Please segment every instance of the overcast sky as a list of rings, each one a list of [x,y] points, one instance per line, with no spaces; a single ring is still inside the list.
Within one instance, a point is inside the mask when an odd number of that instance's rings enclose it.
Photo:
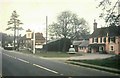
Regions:
[[[35,31],[45,33],[45,17],[48,16],[48,24],[50,24],[55,21],[56,21],[56,18],[59,14],[60,13],[64,11],[71,11],[76,14],[81,18],[83,18],[88,22],[90,27],[90,31],[93,32],[93,22],[95,18],[98,23],[98,27],[104,26],[104,25],[103,21],[99,19],[99,14],[101,11],[101,10],[96,8],[98,4],[98,0],[0,0],[0,32],[11,33],[13,33],[9,31],[5,31],[6,28],[8,27],[7,22],[8,21],[9,21],[11,15],[14,10],[16,10],[16,11],[19,16],[20,14],[19,19],[25,24],[21,25],[25,30],[29,28],[32,30],[34,29]],[[117,0],[113,0],[114,2]],[[12,26],[11,24],[10,26]]]

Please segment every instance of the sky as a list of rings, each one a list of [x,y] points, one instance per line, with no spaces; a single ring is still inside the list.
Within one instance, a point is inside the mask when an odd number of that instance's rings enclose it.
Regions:
[[[0,32],[4,32],[9,34],[13,34],[13,31],[7,30],[9,31],[4,30],[8,27],[14,25],[7,25],[7,23],[10,19],[11,15],[14,10],[16,10],[16,11],[19,16],[19,18],[23,24],[24,25],[20,25],[25,29],[22,31],[21,32],[23,36],[25,34],[25,30],[30,29],[35,31],[36,32],[42,32],[44,35],[45,36],[46,22],[45,19],[47,15],[48,17],[48,24],[49,26],[52,22],[56,22],[56,18],[61,12],[66,11],[70,11],[78,15],[78,17],[83,18],[88,22],[91,34],[93,31],[93,23],[95,18],[97,23],[98,23],[98,27],[103,27],[104,25],[104,20],[101,20],[99,17],[99,15],[101,11],[100,9],[96,8],[98,4],[98,0],[0,0]],[[117,0],[113,0],[115,1]]]

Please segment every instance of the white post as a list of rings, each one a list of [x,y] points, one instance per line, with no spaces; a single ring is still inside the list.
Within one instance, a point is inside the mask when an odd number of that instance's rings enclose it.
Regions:
[[[33,33],[33,54],[35,54],[35,30]]]

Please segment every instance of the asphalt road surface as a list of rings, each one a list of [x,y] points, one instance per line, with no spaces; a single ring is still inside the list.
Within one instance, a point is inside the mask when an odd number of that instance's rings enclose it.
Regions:
[[[0,59],[3,59],[1,60],[0,61],[0,70],[1,70],[2,67],[2,71],[0,71],[0,74],[0,75],[5,76],[117,76],[116,74],[107,72],[94,69],[90,68],[80,67],[82,66],[76,66],[64,63],[64,62],[52,60],[47,60],[40,57],[28,54],[23,54],[16,52],[11,51],[3,50],[0,49]]]

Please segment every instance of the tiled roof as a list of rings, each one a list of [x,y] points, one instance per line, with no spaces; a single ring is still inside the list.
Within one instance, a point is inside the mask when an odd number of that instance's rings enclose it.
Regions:
[[[99,28],[94,31],[90,36],[90,38],[95,37],[103,37],[107,36],[107,35],[111,37],[114,36],[120,36],[120,26],[108,26],[110,27]]]
[[[25,31],[27,32],[33,32],[29,29],[27,30]]]
[[[81,44],[82,41],[73,41],[73,45],[77,45]]]
[[[89,41],[87,40],[83,40],[81,44],[78,46],[88,46],[89,45]]]

